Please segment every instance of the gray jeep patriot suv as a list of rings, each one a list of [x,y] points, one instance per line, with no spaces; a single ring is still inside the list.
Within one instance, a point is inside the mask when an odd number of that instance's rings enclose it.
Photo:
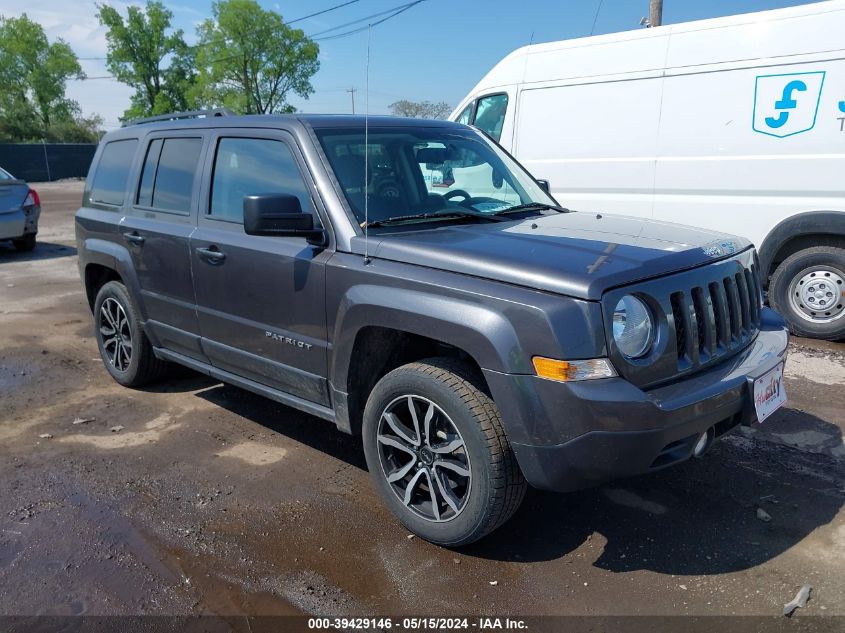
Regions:
[[[368,467],[382,499],[409,530],[434,543],[455,546],[475,541],[504,523],[518,508],[528,484],[547,490],[567,491],[672,465],[703,453],[713,440],[738,425],[760,421],[786,400],[781,383],[788,337],[782,319],[762,305],[760,270],[752,246],[740,238],[664,223],[567,211],[507,153],[475,129],[451,122],[352,116],[236,116],[210,111],[143,120],[105,135],[94,158],[76,220],[80,270],[95,321],[96,336],[106,369],[123,386],[138,387],[164,376],[168,363],[177,363],[334,423],[342,431],[361,435]]]

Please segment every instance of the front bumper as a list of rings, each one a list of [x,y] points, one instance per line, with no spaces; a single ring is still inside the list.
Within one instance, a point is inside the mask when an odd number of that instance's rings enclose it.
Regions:
[[[512,445],[523,473],[530,484],[541,489],[567,491],[588,487],[610,480],[657,470],[690,459],[696,439],[710,428],[718,437],[740,423],[749,424],[757,420],[749,393],[750,378],[757,377],[785,360],[788,338],[784,322],[773,312],[765,308],[762,315],[761,329],[752,343],[735,356],[709,369],[674,383],[645,391],[620,378],[564,383],[545,380],[535,376],[506,374],[485,370],[485,377],[499,407]]]

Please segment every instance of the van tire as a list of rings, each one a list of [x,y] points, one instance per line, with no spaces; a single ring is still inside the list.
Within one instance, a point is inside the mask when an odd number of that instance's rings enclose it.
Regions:
[[[413,533],[430,542],[447,547],[457,547],[477,541],[503,524],[516,512],[524,497],[527,485],[504,431],[498,409],[492,399],[481,387],[483,379],[466,364],[450,358],[431,358],[402,366],[385,375],[373,388],[365,408],[362,432],[367,465],[380,496],[405,527]],[[451,425],[464,444],[465,455],[471,478],[460,512],[448,518],[450,511],[444,500],[442,521],[438,522],[423,516],[406,505],[400,497],[400,492],[389,481],[384,462],[383,446],[378,439],[383,415],[396,401],[404,405],[404,399],[410,395],[434,403],[439,410],[435,419]],[[421,478],[422,489],[418,487],[416,496],[425,504],[425,480]],[[437,439],[430,441],[426,438],[425,445],[440,446],[447,439]],[[426,468],[420,456],[416,468]],[[428,467],[433,474],[444,470],[436,471],[436,465]],[[418,412],[421,421],[425,412],[424,407]]]
[[[102,286],[97,294],[94,305],[95,336],[104,366],[117,383],[127,387],[140,387],[154,382],[165,376],[170,366],[155,356],[152,346],[144,331],[135,307],[124,285],[117,281],[110,281]],[[121,340],[128,340],[131,346],[127,361],[125,353],[119,353],[119,360],[115,360],[115,344],[110,342],[114,338],[111,333],[113,329],[121,330]],[[109,323],[113,322],[115,312],[119,315],[120,328],[110,328]],[[104,310],[109,313],[109,317],[104,314]]]
[[[769,287],[769,300],[772,307],[787,321],[790,331],[795,335],[826,340],[838,340],[845,339],[845,249],[828,246],[820,246],[805,249],[791,255],[778,266],[771,279]],[[819,308],[817,314],[821,317],[817,323],[809,318],[810,313],[802,290],[811,279],[820,279],[829,286],[829,291],[833,296],[833,303],[828,306],[832,311],[833,320],[823,321],[825,309]]]

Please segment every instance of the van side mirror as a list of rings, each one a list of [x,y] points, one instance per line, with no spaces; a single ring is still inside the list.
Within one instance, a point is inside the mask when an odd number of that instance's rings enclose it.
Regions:
[[[298,197],[290,194],[280,193],[262,194],[244,196],[243,203],[244,230],[246,234],[259,236],[294,237],[303,237],[310,243],[321,245],[325,243],[325,233],[323,229],[315,228],[313,215],[302,211]]]
[[[551,195],[551,189],[549,181],[544,179],[537,179],[536,181],[539,186],[546,194]]]

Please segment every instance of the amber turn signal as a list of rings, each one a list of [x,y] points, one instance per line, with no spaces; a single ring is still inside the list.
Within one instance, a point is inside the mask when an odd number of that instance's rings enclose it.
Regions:
[[[614,369],[608,360],[603,358],[581,360],[565,361],[536,356],[532,360],[537,375],[542,378],[565,382],[613,377],[617,375]]]

